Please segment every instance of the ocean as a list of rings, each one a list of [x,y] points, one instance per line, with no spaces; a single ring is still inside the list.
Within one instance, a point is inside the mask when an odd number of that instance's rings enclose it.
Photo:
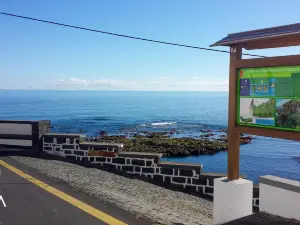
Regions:
[[[197,137],[201,129],[219,130],[227,127],[228,109],[228,92],[155,92],[113,91],[11,91],[1,90],[0,95],[0,120],[51,120],[52,132],[84,133],[90,136],[96,136],[102,129],[110,134],[131,134],[141,131],[169,131],[174,128],[179,132],[178,137]],[[245,174],[250,179],[257,183],[259,176],[270,174],[300,181],[300,160],[296,158],[300,156],[300,143],[298,142],[260,137],[255,137],[251,144],[241,146],[241,174]],[[226,172],[227,166],[227,152],[221,152],[214,155],[193,156],[184,158],[163,158],[163,160],[190,163],[200,163],[204,165],[203,170],[207,172]]]

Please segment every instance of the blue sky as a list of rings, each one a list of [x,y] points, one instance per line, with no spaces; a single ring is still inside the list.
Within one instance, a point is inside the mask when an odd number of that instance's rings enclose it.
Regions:
[[[276,106],[279,107],[286,103],[287,102],[293,99],[276,99]]]
[[[228,89],[228,54],[174,47],[137,41],[34,22],[0,15],[0,25],[1,29],[0,42],[1,49],[0,58],[0,89],[65,89],[88,90],[186,90],[219,91]],[[281,1],[267,0],[238,1],[230,0],[226,1],[216,0],[207,1],[195,0],[156,0],[146,1],[136,0],[120,1],[89,0],[65,1],[1,0],[0,5],[0,11],[49,20],[118,33],[142,37],[205,47],[231,33],[300,22],[299,17],[300,0],[289,0]],[[269,56],[299,53],[299,47],[257,51],[250,52]]]

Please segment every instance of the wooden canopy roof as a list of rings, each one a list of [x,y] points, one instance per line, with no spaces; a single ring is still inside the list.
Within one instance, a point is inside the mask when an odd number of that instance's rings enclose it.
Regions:
[[[230,34],[226,37],[219,41],[210,46],[231,46],[237,44],[244,48],[248,50],[255,49],[271,48],[282,47],[295,46],[300,45],[300,23],[296,23],[298,24],[294,24],[269,28],[249,31],[237,33]]]

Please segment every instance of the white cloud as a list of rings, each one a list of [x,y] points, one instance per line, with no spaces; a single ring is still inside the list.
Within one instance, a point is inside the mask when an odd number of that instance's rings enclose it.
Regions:
[[[159,77],[154,77],[154,80],[167,80],[172,78],[168,76],[157,76]]]
[[[74,78],[68,78],[70,82],[71,81],[73,83],[78,84],[89,85],[90,83],[90,81],[89,80]]]
[[[157,80],[148,80],[147,83],[152,84],[158,84],[162,82],[158,80]]]
[[[142,90],[165,91],[228,91],[228,81],[218,80],[207,80],[195,79],[195,77],[188,79],[170,79],[166,77],[154,77],[153,79],[147,80],[135,80],[107,79],[100,79],[92,80],[76,78],[60,79],[60,81],[56,88],[63,89],[100,90]]]
[[[97,80],[89,82],[91,83],[91,84],[96,86],[98,85],[102,85],[114,87],[123,87],[135,85],[136,82],[130,81],[121,80],[115,79],[100,79],[102,80]]]

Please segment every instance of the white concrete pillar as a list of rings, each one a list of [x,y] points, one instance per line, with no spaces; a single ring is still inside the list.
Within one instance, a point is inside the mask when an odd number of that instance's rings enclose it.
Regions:
[[[247,216],[252,214],[253,185],[252,181],[241,179],[230,181],[226,177],[218,178],[214,179],[214,202],[213,221],[213,225],[225,223],[239,218]]]

